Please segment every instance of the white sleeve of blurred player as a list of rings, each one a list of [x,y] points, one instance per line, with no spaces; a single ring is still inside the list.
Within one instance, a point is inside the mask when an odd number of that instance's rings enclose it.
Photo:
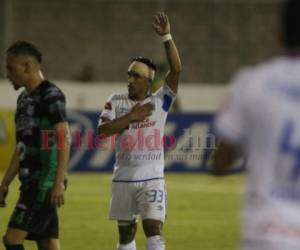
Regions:
[[[102,123],[102,119],[105,118],[111,120],[115,119],[116,117],[116,110],[115,112],[116,105],[116,101],[117,101],[115,97],[117,95],[112,94],[108,99],[104,106],[104,107],[100,115],[98,122],[98,126]]]
[[[228,90],[227,96],[223,102],[220,110],[217,114],[215,120],[215,129],[218,135],[222,136],[226,140],[231,143],[240,144],[244,144],[247,140],[248,137],[251,132],[251,112],[252,106],[256,104],[251,101],[251,70],[243,70],[236,75],[233,79],[232,83]]]

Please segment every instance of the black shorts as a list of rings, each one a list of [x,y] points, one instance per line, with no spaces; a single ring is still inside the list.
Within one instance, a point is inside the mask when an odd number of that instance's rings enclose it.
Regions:
[[[58,218],[57,211],[56,207],[50,205],[50,189],[46,190],[38,190],[35,185],[29,185],[21,189],[20,196],[9,222],[8,227],[20,229],[28,232],[27,240],[34,240],[53,239],[58,238]]]

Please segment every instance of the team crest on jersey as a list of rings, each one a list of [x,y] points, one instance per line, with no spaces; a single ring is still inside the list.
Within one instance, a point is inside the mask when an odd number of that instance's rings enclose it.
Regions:
[[[111,102],[107,102],[104,107],[105,110],[112,110],[112,107]]]
[[[129,111],[129,109],[124,107],[120,107],[119,112],[121,114],[127,114]]]

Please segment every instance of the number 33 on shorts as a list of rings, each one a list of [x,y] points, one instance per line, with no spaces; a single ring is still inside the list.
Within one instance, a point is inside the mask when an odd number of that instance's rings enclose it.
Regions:
[[[146,204],[144,203],[145,206],[144,209],[147,208],[147,209],[142,211],[142,217],[148,217],[154,219],[161,220],[159,221],[164,221],[166,214],[166,191],[163,189],[151,189],[146,192],[145,193],[145,198]]]
[[[139,211],[142,218],[147,219],[145,218],[157,220],[164,222],[164,221],[166,217],[166,205],[167,201],[166,197],[167,197],[164,180],[155,180],[157,181],[153,181],[146,183],[146,184],[143,189],[144,189],[140,194],[138,203]]]
[[[152,203],[153,202],[161,203],[165,201],[164,198],[165,200],[165,194],[164,190],[150,190],[145,194],[148,196],[148,200],[147,201]]]

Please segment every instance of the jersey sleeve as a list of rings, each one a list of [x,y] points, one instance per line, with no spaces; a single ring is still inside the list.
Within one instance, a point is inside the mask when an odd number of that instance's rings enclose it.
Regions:
[[[161,108],[166,112],[168,112],[171,106],[175,100],[176,96],[176,94],[170,89],[168,85],[164,84],[161,88],[160,87],[154,95],[155,96],[160,99],[162,104]]]
[[[244,143],[247,138],[247,132],[250,132],[251,124],[250,125],[251,119],[251,114],[250,110],[251,103],[249,102],[251,93],[249,87],[251,83],[249,77],[249,72],[244,71],[237,74],[234,78],[230,87],[227,94],[220,111],[216,115],[214,127],[217,134],[221,136],[226,140],[232,143],[240,144]]]
[[[107,100],[99,117],[98,124],[99,127],[102,122],[103,118],[105,118],[111,120],[115,119],[116,117],[116,113],[115,109],[116,105],[116,100],[115,95],[111,95]]]
[[[62,91],[56,87],[52,87],[47,89],[44,96],[43,97],[43,103],[46,114],[49,120],[51,125],[54,125],[60,122],[63,122],[67,120],[66,115],[66,100],[64,95]]]

